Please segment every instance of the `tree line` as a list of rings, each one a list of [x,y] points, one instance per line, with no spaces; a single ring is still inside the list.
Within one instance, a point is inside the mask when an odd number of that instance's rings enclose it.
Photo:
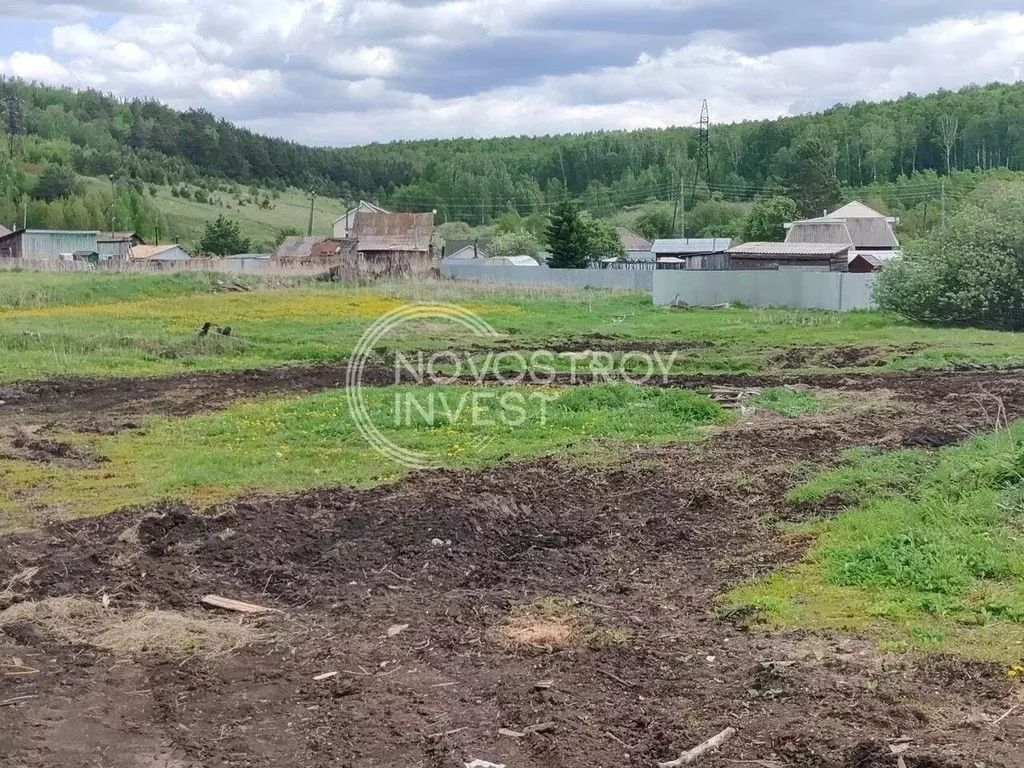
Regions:
[[[397,210],[438,210],[438,219],[490,224],[510,210],[524,215],[552,209],[567,193],[597,217],[652,200],[719,198],[725,201],[741,201],[768,194],[792,196],[803,212],[812,213],[804,176],[808,157],[832,170],[839,185],[849,187],[889,183],[924,172],[946,175],[963,170],[1024,169],[1024,84],[995,84],[883,102],[838,106],[818,114],[711,127],[711,186],[691,190],[698,133],[692,128],[600,132],[575,135],[395,142],[348,148],[309,147],[281,139],[264,137],[197,109],[181,112],[149,99],[118,99],[94,90],[79,91],[8,80],[20,97],[25,150],[29,164],[67,166],[82,175],[136,179],[143,184],[189,184],[209,175],[272,189],[299,187],[347,200],[372,199]]]

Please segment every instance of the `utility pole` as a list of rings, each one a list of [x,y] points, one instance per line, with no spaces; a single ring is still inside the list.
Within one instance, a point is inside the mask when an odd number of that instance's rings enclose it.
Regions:
[[[111,214],[111,239],[114,238],[116,227],[116,194],[115,175],[111,174],[109,177],[111,184],[112,197]]]
[[[314,203],[316,194],[314,190],[310,190],[310,201],[311,199],[310,208],[308,226],[307,236],[312,236],[313,223],[314,213]]]

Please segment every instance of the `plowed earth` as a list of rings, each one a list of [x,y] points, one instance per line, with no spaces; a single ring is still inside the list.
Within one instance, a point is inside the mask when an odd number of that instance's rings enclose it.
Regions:
[[[731,726],[738,734],[701,766],[896,767],[899,745],[908,768],[1023,766],[1024,721],[1018,713],[993,722],[1015,702],[1004,668],[947,657],[883,657],[871,642],[818,632],[764,634],[746,629],[747,616],[714,616],[714,598],[730,585],[801,557],[808,542],[778,534],[775,522],[830,510],[790,507],[785,500],[797,460],[826,466],[853,445],[937,447],[992,428],[996,419],[1024,416],[1022,374],[1004,371],[810,377],[802,382],[813,387],[879,393],[877,406],[790,421],[768,415],[724,429],[700,444],[638,449],[621,467],[599,470],[552,459],[475,471],[419,473],[394,486],[365,491],[337,489],[242,501],[203,511],[167,504],[0,537],[0,607],[67,595],[108,600],[111,617],[142,608],[192,613],[209,592],[257,603],[279,611],[262,618],[226,617],[259,628],[263,639],[225,656],[101,650],[94,644],[64,640],[56,624],[11,622],[0,630],[0,666],[0,705],[0,763],[18,768],[259,766],[296,768],[393,766],[458,767],[475,758],[514,767],[653,766]],[[7,391],[8,409],[99,419],[209,407],[216,388],[200,377],[89,395],[79,386],[72,402],[52,389]],[[673,383],[756,385],[784,381],[768,377],[691,377]]]

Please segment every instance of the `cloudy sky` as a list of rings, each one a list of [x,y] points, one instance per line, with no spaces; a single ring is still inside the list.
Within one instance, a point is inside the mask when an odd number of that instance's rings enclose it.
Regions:
[[[155,97],[176,107],[199,106],[261,132],[315,144],[346,145],[406,138],[530,134],[694,124],[703,97],[710,101],[713,120],[723,122],[796,113],[862,99],[882,99],[977,83],[1024,80],[1024,14],[1020,0],[865,0],[855,3],[822,0],[155,0],[0,0],[0,72],[49,83],[94,87],[120,95]]]

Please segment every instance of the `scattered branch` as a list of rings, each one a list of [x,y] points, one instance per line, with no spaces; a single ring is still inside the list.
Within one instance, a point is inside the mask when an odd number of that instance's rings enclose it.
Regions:
[[[686,752],[682,753],[676,760],[658,763],[658,768],[680,768],[680,766],[688,765],[695,762],[708,752],[719,748],[735,735],[737,731],[734,727],[729,727],[710,739]]]

